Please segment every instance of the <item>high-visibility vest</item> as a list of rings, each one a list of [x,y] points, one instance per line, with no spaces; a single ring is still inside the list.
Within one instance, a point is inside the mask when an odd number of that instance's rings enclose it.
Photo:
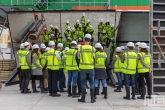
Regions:
[[[70,43],[72,42],[68,41],[70,42],[66,41],[64,44],[64,47],[70,47]]]
[[[67,23],[64,27],[64,29],[68,29],[66,28],[71,27],[71,25],[69,23],[67,26]]]
[[[48,50],[46,54],[47,60],[47,69],[54,70],[59,70],[59,61],[57,57],[56,56],[57,52],[53,49],[49,49],[51,50]]]
[[[64,43],[64,38],[58,38],[57,40],[57,44],[60,43]]]
[[[41,63],[41,66],[44,67],[46,63],[46,59],[47,61],[46,56],[46,52],[42,54],[41,55],[40,59]]]
[[[85,24],[86,18],[84,17],[83,19],[81,16],[80,20],[83,28],[84,26],[85,28]]]
[[[123,73],[126,74],[132,74],[130,75],[136,74],[137,60],[137,54],[135,52],[129,51],[125,53],[124,54],[125,58],[123,68]]]
[[[119,56],[117,55],[115,55],[116,60],[114,64],[114,72],[122,72],[123,68],[123,63],[121,61]]]
[[[111,30],[111,29],[110,25],[106,25],[106,23],[104,28],[107,33]]]
[[[103,23],[101,24],[100,22],[98,25],[98,32],[102,32],[104,28],[105,24]]]
[[[20,49],[17,51],[17,53],[19,62],[19,66],[21,66],[21,60],[22,54],[24,50]]]
[[[45,42],[49,42],[49,33],[48,32],[44,32],[42,33],[43,37],[43,41]]]
[[[142,52],[141,51],[138,55],[141,57],[146,65],[150,66],[150,61],[151,55],[149,54],[147,55],[146,53]],[[147,68],[144,66],[142,64],[139,58],[138,63],[138,73],[143,73],[151,71],[148,69],[150,68]]]
[[[37,58],[36,62],[42,68],[41,63],[40,63],[40,60],[36,53],[35,54],[34,53],[32,57],[34,58],[36,56]],[[32,63],[32,70],[33,70],[37,68],[36,66]],[[34,62],[32,61],[32,62]]]
[[[80,61],[79,66],[80,69],[93,69],[94,67],[94,62],[95,52],[95,48],[89,45],[85,45],[81,46],[78,50],[78,53]]]
[[[83,34],[83,28],[78,27],[80,28],[77,29],[77,36],[79,37],[83,37],[84,32]]]
[[[71,37],[71,31],[65,31],[64,34],[68,36],[66,37]]]
[[[77,36],[76,30],[75,32],[72,32],[72,40],[77,41],[78,41]]]
[[[107,59],[107,54],[104,52],[96,52],[95,57],[95,68],[106,68],[105,63],[106,57]]]
[[[21,63],[21,68],[22,70],[26,69],[30,69],[29,65],[27,63],[26,56],[28,55],[30,51],[25,50],[22,52]]]
[[[61,59],[59,62],[59,68],[64,68],[63,63],[63,61]],[[62,52],[58,50],[56,50],[57,52],[61,57],[62,59]]]
[[[76,61],[76,56],[77,50],[73,49],[71,49],[67,50],[67,52],[65,54],[65,62],[66,70],[78,70],[79,69]]]
[[[94,35],[94,29],[89,29],[88,28],[87,33],[90,34],[93,39]]]
[[[101,44],[106,45],[107,39],[107,35],[103,35],[105,36],[101,35],[100,38],[100,40]]]
[[[50,29],[49,32],[49,34],[54,34],[54,30],[52,29]]]

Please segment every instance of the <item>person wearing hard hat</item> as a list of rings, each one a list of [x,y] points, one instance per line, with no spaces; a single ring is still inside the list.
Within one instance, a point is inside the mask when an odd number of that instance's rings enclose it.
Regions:
[[[84,34],[83,30],[84,31],[82,27],[82,24],[79,24],[79,28],[78,26],[76,33],[77,31],[77,36],[78,38],[82,38],[83,39]]]
[[[103,47],[103,49],[105,45],[106,47],[107,42],[107,38],[108,40],[106,33],[106,32],[107,31],[103,30],[101,35],[100,36],[100,40],[101,44]]]
[[[103,19],[101,19],[99,24],[98,25],[98,43],[100,40],[100,34],[103,32],[105,25],[103,22]]]
[[[92,25],[91,24],[89,28],[86,32],[86,33],[91,35],[92,39],[91,40],[91,45],[93,45],[94,35],[94,30]]]
[[[122,76],[121,78],[122,74],[123,64],[121,61],[122,55],[122,51],[121,47],[117,47],[116,50],[116,55],[115,55],[111,64],[111,66],[113,69],[113,71],[116,75],[118,82],[117,90],[116,88],[114,91],[115,92],[121,92],[122,84]]]
[[[31,93],[28,89],[29,82],[31,77],[31,52],[29,51],[31,47],[31,44],[29,42],[25,42],[24,45],[24,51],[22,52],[21,63],[21,68],[23,76],[23,78],[21,88],[21,93],[22,93],[26,94]]]
[[[49,34],[54,34],[54,27],[55,26],[51,25],[50,26]]]
[[[114,24],[111,24],[110,30],[108,32],[107,30],[108,36],[108,37],[110,40],[113,36],[114,38],[115,32]]]
[[[151,98],[152,89],[150,77],[151,77],[151,67],[150,69],[151,65],[151,57],[150,53],[148,53],[147,49],[147,45],[144,43],[142,43],[139,45],[141,49],[140,50],[139,54],[138,55],[138,63],[137,67],[139,76],[140,92],[141,90],[140,95],[142,95],[136,98],[141,99],[145,99],[146,90],[145,91],[146,87],[145,89],[144,78],[145,78],[147,86],[148,96],[146,98],[152,99]]]
[[[95,81],[95,99],[96,97],[97,92],[98,93],[99,89],[100,85],[99,87],[100,81],[102,82],[103,90],[104,97],[105,99],[109,98],[107,96],[107,85],[106,81],[107,77],[106,68],[107,55],[104,51],[103,53],[103,48],[100,43],[96,43],[95,46],[96,50],[95,59],[95,67],[94,65],[95,76],[94,81],[95,79],[94,83]]]
[[[67,27],[71,27],[71,23],[70,25],[69,20],[66,20],[66,25],[64,27],[65,31],[66,30],[69,28]]]
[[[137,42],[135,45],[136,54],[137,53],[140,51],[139,45],[140,47],[141,42]]]
[[[78,26],[79,28],[80,21],[78,20],[77,20],[75,25],[74,23],[74,27],[77,32],[77,30]]]
[[[130,42],[127,43],[127,48],[128,52],[126,52],[123,54],[121,62],[123,63],[123,71],[125,83],[126,91],[126,96],[122,97],[125,99],[130,100],[130,82],[131,79],[132,93],[132,99],[135,100],[135,78],[137,63],[137,55],[134,51],[133,53],[134,45],[134,43]],[[130,78],[130,80],[128,79]]]
[[[81,77],[81,90],[82,94],[81,95],[81,99],[78,99],[79,102],[85,102],[86,90],[86,85],[87,75],[90,83],[90,87],[91,103],[97,102],[96,101],[94,97],[95,92],[94,83],[94,60],[95,52],[95,48],[90,45],[91,38],[92,38],[90,34],[86,34],[84,38],[84,45],[79,48],[78,51],[78,58],[80,61],[79,60],[79,65]]]
[[[81,18],[80,19],[80,23],[82,24],[83,32],[85,30],[84,27],[85,29],[85,24],[86,20],[84,11]]]
[[[75,31],[75,28],[72,28],[72,33],[71,37],[73,41],[78,41],[76,29]]]
[[[64,42],[64,47],[70,47],[70,44],[72,40],[69,36],[67,39],[68,40]]]
[[[50,40],[51,41],[55,41],[55,35],[54,34],[50,34],[50,38],[49,36]]]
[[[105,28],[104,28],[107,33],[107,35],[110,30],[111,32],[111,28],[109,20],[107,18],[107,20],[105,24]]]
[[[63,71],[63,67],[64,69],[63,65],[63,61],[61,61],[63,60],[59,61],[59,86],[60,92],[66,92],[66,90],[64,90],[64,84],[63,86],[64,82],[65,78],[64,79],[65,75]],[[58,43],[57,45],[57,49],[56,51],[60,56],[62,60],[63,53],[62,52],[63,48],[63,44],[62,43]]]
[[[68,73],[68,71],[66,69],[65,56],[66,51],[69,50],[69,47],[64,47],[66,48],[62,51],[63,55],[62,58],[64,66],[64,70],[63,68],[64,73]],[[63,84],[66,85],[66,84],[67,83]]]
[[[41,50],[40,51],[41,55],[40,56],[40,60],[42,68],[43,75],[44,81],[44,90],[47,91],[48,91],[48,86],[47,88],[48,84],[48,70],[46,68],[46,52],[47,50],[46,50],[46,46],[43,44],[40,45]],[[48,49],[50,48],[47,48]]]
[[[77,54],[77,50],[76,49],[77,43],[76,41],[72,41],[71,43],[71,47],[65,54],[65,60],[66,70],[68,70],[68,84],[67,82],[68,88],[68,97],[72,96],[73,98],[75,97],[79,97],[79,94],[78,96],[76,92],[77,88],[77,84],[78,72],[79,69],[77,63],[77,59],[76,61],[77,57],[76,58]]]
[[[55,26],[54,29],[55,40],[57,41],[57,40],[60,35],[59,29],[58,26]],[[56,43],[57,43],[57,42],[56,41]]]
[[[64,43],[64,39],[62,35],[60,35],[57,39],[56,43],[62,43],[63,44]]]
[[[21,43],[20,46],[19,50],[17,52],[17,56],[18,60],[17,64],[17,68],[19,72],[18,71],[19,77],[19,86],[21,91],[21,87],[23,76],[21,70],[21,60],[22,54],[24,51],[24,43]]]
[[[89,19],[88,19],[86,24],[85,27],[85,31],[84,35],[87,34],[87,33],[90,28],[91,24]]]
[[[125,49],[125,47],[124,46],[120,46],[121,50],[122,48],[122,53],[124,53]]]
[[[41,93],[47,93],[44,89],[43,77],[42,68],[40,61],[39,52],[38,54],[39,48],[40,47],[36,44],[33,45],[32,55],[31,53],[32,63],[32,85],[33,93],[36,93],[40,91],[37,91],[36,86],[36,85],[35,81],[37,76],[38,76],[40,81],[40,85]]]
[[[41,34],[43,37],[43,42],[44,42],[47,47],[48,45],[48,43],[50,39],[49,38],[49,33],[47,29],[48,28],[44,28],[44,30],[42,34]]]
[[[61,95],[62,94],[58,94],[57,91],[57,85],[59,74],[59,62],[61,59],[60,55],[54,50],[55,46],[55,42],[54,41],[50,41],[49,44],[50,50],[47,51],[46,55],[47,61],[48,77],[48,84],[49,92],[49,96],[56,97],[60,97]]]
[[[68,39],[66,38],[71,37],[72,31],[71,33],[71,28],[69,27],[67,27],[67,29],[64,33],[65,38]]]

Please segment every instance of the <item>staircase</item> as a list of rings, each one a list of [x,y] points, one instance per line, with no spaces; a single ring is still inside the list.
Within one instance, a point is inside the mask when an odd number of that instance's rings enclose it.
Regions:
[[[150,40],[151,50],[153,58],[153,72],[152,76],[153,86],[153,92],[156,93],[165,93],[165,62],[162,57],[155,42],[153,41],[152,37],[155,37],[157,40],[163,52],[164,55],[165,53],[165,0],[151,0],[151,8],[150,17],[151,29]]]

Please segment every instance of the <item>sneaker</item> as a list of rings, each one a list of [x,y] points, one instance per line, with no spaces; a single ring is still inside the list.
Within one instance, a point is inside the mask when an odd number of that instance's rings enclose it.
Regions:
[[[114,92],[123,92],[119,89],[115,89]]]

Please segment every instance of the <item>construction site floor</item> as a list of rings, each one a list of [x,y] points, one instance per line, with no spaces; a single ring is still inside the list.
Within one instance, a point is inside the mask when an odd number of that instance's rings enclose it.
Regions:
[[[161,107],[150,107],[145,105],[145,100],[138,100],[140,99],[132,100],[124,100],[123,97],[125,94],[125,89],[123,88],[121,94],[120,92],[118,93],[113,92],[114,88],[108,86],[108,99],[104,99],[102,95],[98,95],[97,98],[96,103],[90,103],[90,98],[89,89],[87,89],[88,95],[87,93],[86,99],[86,103],[81,103],[76,100],[79,98],[72,98],[67,96],[67,93],[61,93],[62,96],[60,97],[50,97],[48,93],[46,94],[36,93],[26,94],[22,94],[20,93],[18,85],[7,86],[7,87],[3,85],[3,87],[0,91],[0,110],[164,110],[165,106]],[[30,90],[31,89],[31,85],[29,85]]]

